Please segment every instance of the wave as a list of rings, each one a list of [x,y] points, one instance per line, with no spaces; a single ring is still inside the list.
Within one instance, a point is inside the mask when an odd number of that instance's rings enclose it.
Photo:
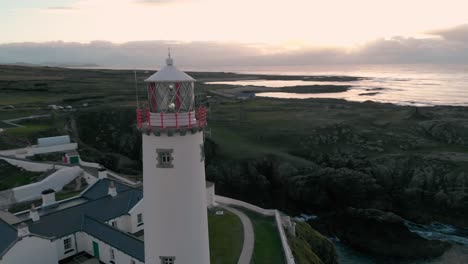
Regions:
[[[463,245],[468,246],[468,229],[458,228],[453,226],[435,222],[427,225],[417,224],[406,220],[405,224],[411,232],[415,233],[424,238],[431,240],[437,240],[450,242]]]

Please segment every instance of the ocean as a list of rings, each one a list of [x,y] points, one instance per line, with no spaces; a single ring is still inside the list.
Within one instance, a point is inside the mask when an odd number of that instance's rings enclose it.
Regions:
[[[252,85],[274,87],[320,84],[335,85],[350,85],[351,89],[345,92],[337,93],[303,94],[275,92],[257,94],[257,96],[304,99],[309,98],[336,98],[359,102],[370,100],[385,103],[392,103],[402,105],[427,106],[443,105],[468,106],[468,65],[340,65],[334,66],[255,67],[216,69],[202,69],[204,70],[227,71],[242,73],[294,75],[327,75],[363,77],[363,80],[348,82],[329,82],[293,81],[258,80],[227,82],[216,82],[225,84],[244,85]]]

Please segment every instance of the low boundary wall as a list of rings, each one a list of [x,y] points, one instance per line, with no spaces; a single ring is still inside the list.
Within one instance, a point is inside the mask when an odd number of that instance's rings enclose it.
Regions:
[[[0,155],[11,156],[13,156],[19,158],[23,158],[37,154],[41,154],[59,152],[74,150],[76,150],[78,147],[77,143],[67,143],[69,144],[55,145],[51,146],[41,147],[37,145],[33,145],[28,147],[16,149],[8,150],[2,150],[0,151]]]
[[[222,196],[215,195],[215,201],[222,204],[239,206],[266,216],[274,216],[277,228],[279,232],[284,254],[286,263],[289,264],[295,264],[294,257],[288,243],[287,239],[282,223],[281,216],[278,210],[274,209],[266,209],[238,200]]]
[[[25,160],[25,159],[6,157],[0,156],[0,159],[5,161],[12,165],[22,168],[28,171],[39,172],[43,172],[55,169],[60,169],[65,168],[68,166],[56,165],[52,163],[50,163],[33,161]]]

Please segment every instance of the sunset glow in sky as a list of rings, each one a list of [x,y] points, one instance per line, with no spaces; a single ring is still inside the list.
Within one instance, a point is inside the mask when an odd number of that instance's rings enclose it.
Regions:
[[[357,0],[353,1],[337,0],[290,0],[286,1],[266,0],[40,0],[0,0],[0,43],[21,42],[39,42],[63,40],[69,42],[89,42],[95,40],[104,40],[118,43],[143,40],[212,41],[275,45],[293,49],[305,46],[344,46],[349,47],[376,39],[397,36],[425,38],[428,32],[468,23],[468,0],[394,0],[390,1],[372,0]]]

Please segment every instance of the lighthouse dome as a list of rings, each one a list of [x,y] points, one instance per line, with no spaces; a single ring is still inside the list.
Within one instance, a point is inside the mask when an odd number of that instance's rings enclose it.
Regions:
[[[145,82],[192,82],[196,81],[192,77],[176,68],[173,64],[173,59],[169,56],[166,60],[166,66],[161,69],[157,72],[146,79]]]

